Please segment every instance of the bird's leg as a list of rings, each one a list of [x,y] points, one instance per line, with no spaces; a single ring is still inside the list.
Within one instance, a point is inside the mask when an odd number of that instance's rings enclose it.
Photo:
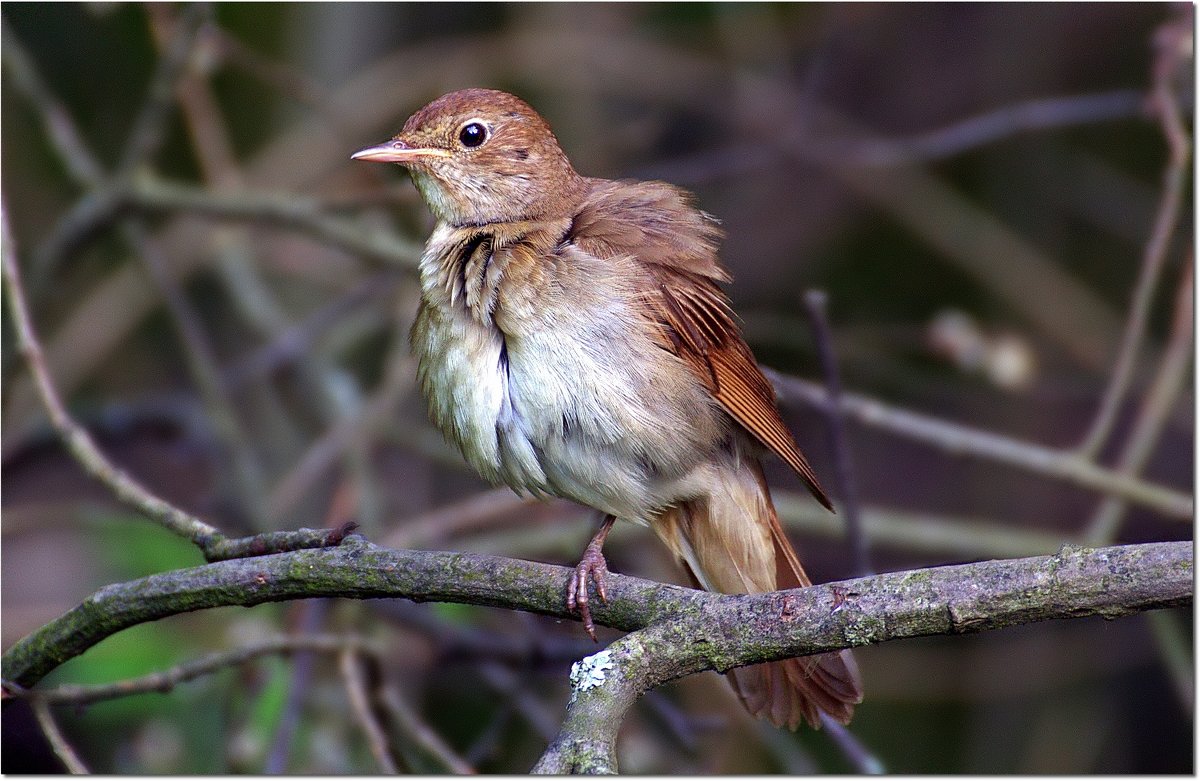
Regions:
[[[605,581],[608,571],[602,548],[605,540],[616,519],[610,515],[604,518],[600,528],[587,546],[568,583],[567,598],[567,606],[570,611],[578,610],[585,629],[593,641],[598,641],[588,605],[589,579],[595,583],[597,595],[602,602],[607,603],[607,595]]]

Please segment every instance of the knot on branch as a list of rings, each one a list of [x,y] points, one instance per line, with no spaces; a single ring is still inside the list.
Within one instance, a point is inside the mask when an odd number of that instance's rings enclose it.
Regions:
[[[231,539],[220,535],[209,535],[198,542],[206,559],[210,563],[232,559],[255,557],[300,550],[338,547],[358,526],[358,522],[350,521],[334,529],[315,529],[303,528],[296,530],[265,533],[242,538]]]

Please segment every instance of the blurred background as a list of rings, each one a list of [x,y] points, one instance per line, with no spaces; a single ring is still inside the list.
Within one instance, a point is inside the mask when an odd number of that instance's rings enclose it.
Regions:
[[[359,521],[370,540],[391,546],[474,551],[573,565],[596,526],[591,513],[565,502],[526,503],[477,479],[426,421],[406,343],[417,299],[414,265],[432,220],[400,167],[350,163],[350,153],[391,136],[417,108],[448,90],[482,85],[519,93],[546,117],[584,175],[665,179],[692,190],[729,233],[722,256],[736,279],[729,291],[759,361],[783,373],[820,380],[813,338],[801,301],[807,289],[824,289],[845,389],[956,426],[949,440],[850,416],[846,431],[874,571],[1056,552],[1060,545],[1191,539],[1190,513],[1107,495],[1114,475],[1145,480],[1178,506],[1193,494],[1190,118],[1193,112],[1191,5],[1139,4],[30,4],[3,4],[2,192],[34,317],[61,395],[108,455],[149,487],[232,535]],[[1081,619],[969,636],[894,642],[857,651],[866,689],[847,750],[826,732],[783,733],[746,717],[720,675],[699,675],[650,693],[631,712],[618,745],[622,772],[659,773],[889,772],[926,773],[1189,773],[1193,771],[1192,613],[1172,610],[1112,621]],[[527,772],[560,725],[570,663],[595,649],[577,623],[463,606],[346,599],[189,614],[124,631],[58,669],[44,684],[115,682],[287,634],[366,638],[378,651],[357,658],[392,759],[405,772]],[[300,652],[228,667],[172,690],[52,711],[66,739],[92,771],[130,773],[374,773],[384,768],[353,712],[347,666],[334,653]],[[106,584],[202,562],[196,549],[118,504],[59,447],[16,349],[7,306],[3,338],[3,642],[6,647]],[[865,567],[846,540],[845,513],[825,514],[780,463],[768,473],[788,528],[814,581],[853,578]],[[682,583],[683,575],[645,529],[620,526],[605,546],[613,571]],[[4,772],[62,769],[24,702],[3,710]],[[840,505],[825,419],[810,399],[787,397],[783,413]],[[1008,459],[979,453],[969,430],[990,431],[1031,447]],[[1108,469],[1090,486],[1061,478],[1060,462]],[[115,173],[124,184],[122,209],[111,209]]]

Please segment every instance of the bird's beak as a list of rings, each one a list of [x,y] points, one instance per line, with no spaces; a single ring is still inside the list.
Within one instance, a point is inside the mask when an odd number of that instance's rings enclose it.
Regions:
[[[407,164],[431,157],[450,157],[450,152],[442,149],[414,147],[397,138],[384,143],[363,149],[353,154],[350,159],[374,162],[389,162],[403,164]]]

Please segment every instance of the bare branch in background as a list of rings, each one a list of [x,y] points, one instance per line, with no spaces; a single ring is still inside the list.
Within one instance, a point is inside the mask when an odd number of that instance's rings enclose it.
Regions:
[[[1115,363],[1095,417],[1079,448],[1081,455],[1093,460],[1108,437],[1131,383],[1155,290],[1165,264],[1168,250],[1178,228],[1189,170],[1190,142],[1179,103],[1177,81],[1191,61],[1190,44],[1186,42],[1192,34],[1192,20],[1181,16],[1160,28],[1155,43],[1158,50],[1154,63],[1150,107],[1159,119],[1167,143],[1168,159],[1164,173],[1161,198],[1150,236],[1144,248],[1139,276],[1133,291],[1129,313]]]
[[[233,400],[221,381],[221,370],[212,345],[198,314],[167,268],[169,264],[158,245],[150,238],[143,224],[138,219],[130,219],[121,226],[121,233],[135,250],[162,298],[181,343],[183,357],[223,448],[231,461],[232,481],[240,504],[253,521],[253,529],[267,529],[263,497],[267,488],[264,469],[238,416]]]
[[[86,471],[113,491],[116,497],[169,530],[198,546],[209,560],[273,552],[301,547],[321,547],[339,542],[350,529],[326,530],[299,530],[295,532],[278,532],[251,538],[229,539],[205,522],[165,501],[118,468],[101,452],[87,431],[77,424],[66,410],[50,376],[26,306],[16,256],[16,249],[8,228],[6,208],[1,205],[3,273],[10,308],[16,327],[18,345],[26,359],[52,424],[73,456]]]
[[[334,217],[323,211],[319,201],[292,193],[260,193],[251,191],[223,194],[215,194],[199,188],[158,181],[139,181],[128,195],[131,204],[149,213],[181,211],[199,215],[288,227],[310,235],[319,240],[361,256],[367,260],[387,265],[414,268],[422,250],[420,245],[397,234],[379,230],[367,230],[353,219]]]
[[[873,753],[845,726],[822,714],[822,729],[826,730],[833,740],[850,762],[856,773],[864,775],[878,775],[886,772],[886,768],[878,757]]]
[[[269,742],[262,769],[264,774],[279,775],[287,771],[289,757],[301,724],[301,716],[307,692],[312,690],[315,674],[316,652],[311,650],[303,650],[294,654],[288,674],[288,687]],[[288,627],[294,632],[302,636],[318,633],[326,624],[331,611],[329,600],[308,600],[294,606],[290,612],[292,618]]]
[[[446,772],[462,775],[476,774],[475,768],[456,753],[419,715],[400,694],[394,686],[384,686],[380,693],[383,705],[404,739],[410,743],[420,747],[426,754],[438,761]]]
[[[1053,478],[1150,507],[1166,517],[1190,522],[1194,506],[1192,498],[1183,492],[1154,484],[1094,464],[1071,451],[1049,448],[895,407],[857,394],[847,393],[842,396],[842,413],[863,424],[882,429],[953,453],[982,458],[1020,468],[1043,477]],[[775,386],[783,401],[800,401],[818,408],[824,403],[825,389],[820,385],[785,375],[764,367],[764,372]]]
[[[813,139],[811,143],[815,151],[841,163],[880,167],[942,160],[1019,134],[1142,117],[1145,113],[1145,95],[1139,90],[1116,90],[1107,92],[1036,99],[1001,107],[913,137],[877,140],[865,142],[833,142]]]
[[[843,507],[847,540],[855,557],[857,575],[867,575],[874,571],[871,564],[867,538],[862,530],[860,499],[855,471],[845,431],[841,405],[842,387],[827,312],[827,298],[823,292],[813,290],[804,295],[805,308],[813,331],[823,375],[827,396],[823,410],[829,435],[830,447],[833,454],[835,481]]]
[[[170,43],[164,48],[163,56],[159,58],[148,88],[146,99],[134,122],[114,175],[116,180],[124,180],[133,175],[142,164],[146,163],[158,152],[164,140],[170,113],[174,107],[174,94],[177,82],[185,73],[201,28],[213,11],[207,3],[191,3],[182,8],[180,22]]]
[[[363,667],[363,661],[354,650],[345,650],[340,653],[339,662],[342,677],[351,705],[351,710],[366,736],[372,753],[384,774],[395,775],[399,770],[392,756],[384,729],[375,716],[367,689],[366,677]]]
[[[27,361],[38,391],[52,422],[69,451],[88,472],[112,488],[118,497],[133,504],[172,532],[201,545],[219,535],[216,529],[155,496],[115,466],[101,453],[88,433],[71,418],[56,391],[26,306],[16,255],[16,249],[8,227],[7,206],[0,208],[2,224],[3,270],[10,310],[16,327],[18,345]]]
[[[71,744],[62,733],[47,703],[35,700],[31,704],[36,719],[43,733],[56,755],[65,765],[69,773],[76,775],[85,775],[90,773],[87,767],[81,760]]]
[[[1190,377],[1188,370],[1194,351],[1194,263],[1189,259],[1177,288],[1174,317],[1169,340],[1156,376],[1148,389],[1128,439],[1119,458],[1117,469],[1121,475],[1136,475],[1142,470],[1158,442],[1171,410],[1186,387]],[[1105,498],[1087,528],[1086,538],[1090,544],[1102,544],[1115,538],[1120,521],[1126,509],[1126,501],[1111,495]]]
[[[36,107],[47,136],[52,142],[70,177],[81,186],[95,186],[101,183],[104,172],[86,145],[68,110],[44,82],[23,45],[12,32],[7,22],[0,20],[0,32],[2,40],[3,61],[15,81],[18,88]]]
[[[215,673],[228,668],[243,665],[265,656],[311,651],[337,655],[351,649],[360,652],[383,653],[383,648],[355,636],[325,634],[321,635],[302,635],[269,639],[227,651],[218,652],[157,672],[134,678],[106,684],[78,685],[62,685],[46,689],[29,689],[15,693],[20,698],[40,701],[50,705],[83,705],[146,693],[168,693],[177,686]]]

